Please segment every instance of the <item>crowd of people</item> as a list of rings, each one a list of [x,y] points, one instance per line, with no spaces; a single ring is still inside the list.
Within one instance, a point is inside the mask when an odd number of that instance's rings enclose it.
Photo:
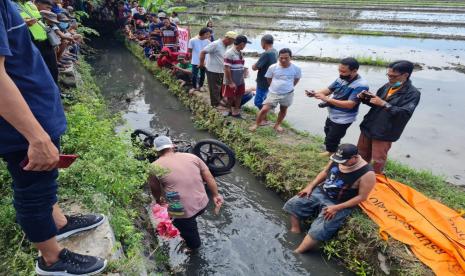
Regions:
[[[77,61],[82,38],[76,31],[79,23],[75,20],[73,7],[58,0],[13,1],[0,0],[0,134],[0,157],[6,162],[13,181],[14,199],[18,222],[28,238],[42,253],[36,264],[36,271],[43,276],[61,272],[76,275],[98,273],[106,267],[106,260],[97,257],[81,255],[60,247],[56,241],[104,223],[105,216],[96,214],[65,216],[57,205],[57,185],[60,137],[66,131],[66,122],[57,81],[59,72],[65,72]],[[369,91],[368,81],[359,74],[359,64],[355,58],[348,57],[341,60],[336,80],[324,89],[304,91],[308,97],[320,101],[319,106],[328,110],[328,116],[324,125],[325,151],[320,154],[330,159],[326,167],[301,191],[284,205],[284,210],[291,215],[291,232],[301,232],[300,220],[317,215],[304,239],[295,252],[302,253],[333,236],[354,207],[365,200],[375,184],[375,173],[382,175],[391,144],[399,139],[420,100],[420,94],[410,80],[414,67],[410,61],[402,60],[391,63],[387,69],[387,82],[374,93]],[[114,1],[108,0],[97,13],[101,20],[113,20],[128,37],[142,47],[147,58],[173,74],[190,95],[209,91],[211,105],[224,115],[241,120],[241,106],[252,99],[258,111],[254,124],[249,127],[250,132],[268,125],[267,114],[279,106],[279,113],[273,128],[279,133],[285,132],[281,125],[293,101],[296,86],[303,77],[301,69],[292,61],[292,51],[288,48],[274,49],[274,36],[267,34],[261,38],[262,54],[250,69],[257,72],[256,87],[246,88],[245,80],[251,72],[245,66],[243,50],[250,42],[246,36],[230,31],[215,40],[212,20],[208,22],[198,33],[188,41],[187,49],[181,50],[178,30],[181,21],[176,13],[168,15],[163,9],[151,14],[136,2]],[[154,163],[169,170],[168,175],[158,178],[152,175],[148,180],[154,198],[159,202],[167,195],[176,202],[173,224],[178,227],[189,248],[194,250],[200,246],[196,217],[203,213],[208,202],[203,183],[207,183],[217,209],[224,203],[215,181],[203,161],[190,154],[175,153],[168,137],[160,136],[155,141],[156,150],[160,152],[160,158]],[[360,104],[366,104],[371,108],[360,124],[361,133],[357,144],[340,144],[348,129],[357,117]]]

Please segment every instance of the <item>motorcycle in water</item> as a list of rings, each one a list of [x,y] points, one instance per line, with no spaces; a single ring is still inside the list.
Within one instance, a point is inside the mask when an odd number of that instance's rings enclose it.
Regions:
[[[235,164],[236,160],[234,151],[225,144],[215,139],[203,139],[192,145],[191,142],[183,140],[172,140],[176,152],[192,153],[204,161],[207,166],[214,177],[225,175],[230,173]],[[136,129],[131,135],[131,139],[133,144],[140,147],[143,153],[135,157],[139,159],[146,159],[150,162],[154,162],[158,157],[158,155],[154,148],[154,141],[160,134],[141,129]],[[169,136],[169,131],[167,131],[166,136]]]

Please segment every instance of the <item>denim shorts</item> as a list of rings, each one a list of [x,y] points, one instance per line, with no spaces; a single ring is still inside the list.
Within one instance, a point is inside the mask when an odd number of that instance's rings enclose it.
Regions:
[[[316,216],[307,234],[314,239],[320,241],[326,241],[332,238],[343,224],[345,220],[351,213],[353,208],[348,208],[338,211],[334,217],[330,220],[325,220],[322,209],[328,206],[336,205],[336,203],[325,194],[321,190],[319,187],[315,187],[310,196],[311,197],[303,197],[295,196],[287,201],[284,206],[283,209],[290,214],[295,216],[301,220]]]

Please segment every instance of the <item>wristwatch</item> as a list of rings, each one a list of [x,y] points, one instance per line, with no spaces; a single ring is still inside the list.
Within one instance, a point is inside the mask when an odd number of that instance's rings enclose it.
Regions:
[[[386,101],[383,105],[384,108],[389,109],[393,106],[389,103],[387,102]]]

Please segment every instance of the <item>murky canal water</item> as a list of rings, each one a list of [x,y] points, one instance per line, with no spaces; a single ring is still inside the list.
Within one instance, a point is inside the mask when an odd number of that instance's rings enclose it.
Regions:
[[[198,221],[202,240],[204,245],[198,254],[188,259],[184,267],[187,275],[333,275],[348,275],[342,268],[324,259],[321,252],[316,252],[302,256],[295,256],[292,251],[303,236],[288,234],[288,218],[281,209],[283,202],[275,193],[265,189],[264,184],[258,180],[247,170],[238,165],[232,174],[218,179],[219,189],[226,202],[219,216],[214,215],[212,205]],[[158,82],[148,73],[132,55],[119,44],[106,41],[106,45],[112,44],[111,47],[103,49],[93,63],[104,95],[116,108],[125,112],[124,117],[131,128],[142,128],[162,132],[168,127],[172,136],[189,140],[198,140],[211,137],[207,132],[195,129],[190,118],[190,112]],[[132,98],[129,104],[125,103],[125,98]]]

